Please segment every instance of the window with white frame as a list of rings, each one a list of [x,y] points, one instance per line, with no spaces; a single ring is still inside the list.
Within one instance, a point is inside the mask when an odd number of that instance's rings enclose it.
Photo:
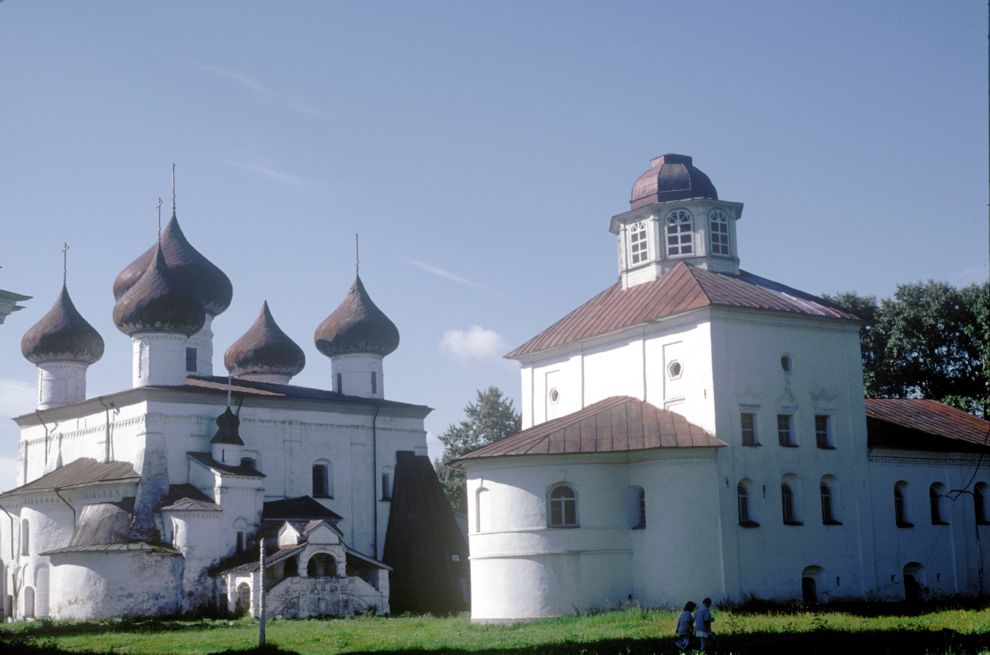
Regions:
[[[576,495],[573,489],[567,484],[558,484],[553,487],[548,496],[548,527],[557,528],[578,527],[576,509]]]
[[[831,433],[830,416],[820,414],[815,416],[815,426],[816,444],[819,449],[833,449]]]
[[[636,265],[647,261],[649,257],[649,252],[647,230],[647,221],[640,221],[630,226],[628,234],[629,243],[630,265]]]
[[[687,210],[679,209],[668,214],[666,222],[666,250],[667,256],[680,256],[693,254],[693,222],[691,214]]]
[[[797,445],[794,440],[794,436],[792,427],[793,423],[793,416],[790,414],[777,414],[777,424],[779,444],[784,447],[794,447]]]
[[[729,239],[729,227],[727,214],[722,209],[713,209],[709,214],[709,235],[710,249],[712,254],[726,256],[730,254]]]
[[[750,484],[748,480],[743,480],[738,483],[737,488],[737,499],[738,521],[740,526],[745,527],[758,527],[759,524],[755,521],[750,501]]]
[[[782,517],[784,525],[801,525],[797,510],[796,492],[795,491],[796,481],[792,475],[788,475],[783,478],[781,482],[781,499]]]
[[[752,412],[741,412],[740,416],[741,424],[742,446],[758,446],[759,444],[756,428],[756,415]]]

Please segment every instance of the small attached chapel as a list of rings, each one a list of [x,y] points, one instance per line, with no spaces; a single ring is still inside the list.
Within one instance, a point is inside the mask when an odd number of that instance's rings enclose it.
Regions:
[[[191,245],[178,225],[173,202],[173,216],[155,244],[120,272],[113,285],[115,326],[130,339],[133,354],[130,388],[97,397],[86,395],[86,370],[104,355],[104,338],[80,315],[64,284],[51,309],[22,338],[22,354],[37,367],[37,406],[15,419],[19,427],[17,486],[0,494],[0,588],[4,617],[78,619],[223,611],[258,613],[262,596],[268,617],[342,616],[356,612],[451,611],[465,605],[466,548],[427,455],[424,420],[431,408],[385,398],[384,358],[399,346],[399,330],[373,302],[358,276],[340,304],[314,331],[315,346],[330,360],[326,369],[327,389],[300,387],[290,382],[307,364],[303,350],[279,327],[267,302],[262,302],[256,322],[225,351],[224,363],[230,375],[213,376],[213,323],[231,304],[234,288],[225,274]]]
[[[657,156],[632,187],[629,210],[612,217],[608,226],[618,245],[618,280],[506,356],[520,362],[523,431],[463,456],[467,479],[473,620],[479,622],[520,620],[635,604],[679,608],[688,600],[740,601],[752,597],[817,603],[835,599],[909,599],[945,595],[976,595],[990,592],[990,466],[990,422],[927,399],[865,399],[857,317],[824,300],[741,269],[736,232],[743,227],[743,203],[721,200],[711,179],[682,154]]]

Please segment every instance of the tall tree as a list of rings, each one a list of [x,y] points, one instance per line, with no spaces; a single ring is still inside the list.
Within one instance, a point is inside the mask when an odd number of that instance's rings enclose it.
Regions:
[[[959,290],[943,282],[928,281],[898,286],[893,298],[877,301],[874,297],[843,293],[827,298],[864,320],[861,345],[863,356],[866,392],[869,397],[924,397],[934,399],[980,415],[990,414],[990,361],[988,357],[990,338],[990,283],[974,284]]]
[[[458,423],[450,426],[439,438],[444,445],[444,452],[442,458],[434,461],[434,466],[441,484],[455,511],[466,512],[466,493],[464,472],[449,465],[452,461],[467,453],[519,431],[521,426],[521,416],[514,408],[511,399],[505,397],[497,387],[492,386],[482,391],[478,389],[475,402],[469,403],[464,407],[465,419]]]

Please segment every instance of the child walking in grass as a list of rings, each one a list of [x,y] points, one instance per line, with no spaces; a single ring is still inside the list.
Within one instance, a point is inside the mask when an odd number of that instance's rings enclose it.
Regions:
[[[695,616],[695,635],[699,640],[699,650],[704,653],[708,642],[714,639],[714,635],[711,630],[711,626],[713,619],[710,609],[712,603],[711,599],[706,597],[703,601],[702,607],[699,608]]]
[[[675,642],[675,647],[681,650],[686,650],[690,645],[695,623],[695,619],[692,613],[697,606],[693,601],[688,601],[678,619],[676,631],[677,640]]]

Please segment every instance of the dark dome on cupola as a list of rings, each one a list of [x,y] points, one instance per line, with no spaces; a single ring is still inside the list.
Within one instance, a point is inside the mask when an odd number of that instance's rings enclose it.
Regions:
[[[234,342],[224,355],[224,364],[234,377],[241,377],[247,375],[266,375],[293,376],[299,373],[305,366],[305,356],[301,348],[285,334],[275,321],[265,300],[256,320],[246,333]]]
[[[119,297],[113,311],[113,319],[118,329],[130,336],[142,332],[173,333],[191,336],[203,327],[205,320],[205,310],[201,303],[173,273],[168,266],[161,248],[156,245],[153,249],[151,260],[143,274]]]
[[[660,202],[699,198],[718,199],[717,191],[708,176],[698,168],[694,167],[690,156],[675,154],[665,154],[651,160],[651,167],[637,179],[632,188],[630,203],[631,209],[635,209]]]
[[[32,327],[25,334],[21,342],[22,355],[29,361],[35,364],[50,362],[75,362],[90,365],[99,360],[104,352],[104,341],[97,331],[84,319],[75,307],[64,284],[60,293],[51,309]]]
[[[206,311],[213,316],[217,316],[229,307],[232,297],[232,285],[228,277],[216,266],[195,249],[184,236],[174,213],[161,235],[160,246],[168,266],[175,277],[193,292]],[[115,279],[113,289],[115,300],[118,300],[132,287],[148,268],[156,248],[156,244],[128,265]]]
[[[399,345],[399,332],[394,323],[372,302],[360,278],[356,277],[354,282],[343,301],[334,312],[325,319],[316,330],[314,335],[315,343],[319,351],[330,358],[338,355],[364,353],[384,356],[394,351]]]

